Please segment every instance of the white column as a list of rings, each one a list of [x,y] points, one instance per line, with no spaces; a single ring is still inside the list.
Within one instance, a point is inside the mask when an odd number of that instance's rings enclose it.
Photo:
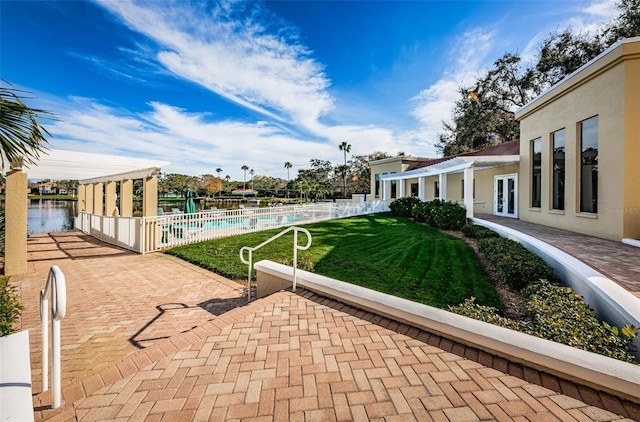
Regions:
[[[382,181],[381,179],[382,185],[382,199],[384,200],[388,200],[389,198],[390,189],[388,189],[388,181],[383,179]]]
[[[404,179],[400,179],[396,182],[399,187],[399,191],[397,197],[400,198],[405,196],[405,188],[406,180]]]
[[[464,169],[464,204],[466,210],[467,218],[472,218],[474,214],[473,211],[474,206],[473,191],[474,171],[474,167],[469,167]]]
[[[439,176],[439,199],[444,200],[448,199],[447,198],[447,174],[445,173],[440,173]]]
[[[418,180],[418,197],[421,201],[425,201],[425,177],[419,177]]]

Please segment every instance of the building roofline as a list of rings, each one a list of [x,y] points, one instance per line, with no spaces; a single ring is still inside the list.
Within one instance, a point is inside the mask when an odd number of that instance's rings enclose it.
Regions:
[[[515,112],[515,119],[521,120],[557,98],[564,95],[618,64],[631,58],[636,58],[640,57],[640,36],[636,37],[626,38],[618,41],[594,58],[570,74],[566,76],[560,81],[546,90],[523,106]]]

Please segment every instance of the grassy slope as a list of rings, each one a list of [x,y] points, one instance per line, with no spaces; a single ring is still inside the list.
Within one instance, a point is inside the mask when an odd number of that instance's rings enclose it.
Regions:
[[[477,303],[500,307],[499,298],[472,250],[463,241],[407,219],[386,214],[379,214],[317,223],[305,226],[312,233],[313,243],[309,250],[299,253],[299,257],[311,259],[316,273],[430,305],[445,308],[449,305],[457,305],[470,296],[477,297]],[[277,229],[177,247],[167,252],[233,279],[246,279],[247,267],[239,260],[239,249],[243,246],[256,246],[281,230]],[[263,259],[278,261],[290,260],[292,256],[292,234],[284,236],[255,253],[254,262]],[[299,243],[307,243],[303,235]]]

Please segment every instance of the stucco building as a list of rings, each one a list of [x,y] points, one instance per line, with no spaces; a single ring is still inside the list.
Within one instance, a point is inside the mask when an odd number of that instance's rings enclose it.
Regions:
[[[637,163],[640,156],[640,36],[620,41],[517,111],[516,117],[520,122],[520,140],[489,147],[476,152],[435,159],[399,157],[371,162],[371,198],[390,199],[405,196],[416,196],[423,200],[438,198],[460,203],[466,207],[469,218],[476,213],[486,213],[510,217],[614,240],[625,238],[640,239],[640,168]]]

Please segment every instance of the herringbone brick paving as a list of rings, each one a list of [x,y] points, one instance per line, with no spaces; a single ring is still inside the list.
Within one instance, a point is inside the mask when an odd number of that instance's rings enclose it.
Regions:
[[[338,303],[308,293],[279,292],[239,311],[230,311],[224,321],[212,321],[202,325],[190,344],[150,365],[99,390],[57,414],[52,420],[198,420],[259,421],[347,421],[355,420],[474,421],[482,420],[561,421],[602,421],[625,420],[614,413],[572,398],[433,346],[418,338],[428,339],[429,335],[416,329],[387,320],[381,321],[387,328],[356,316],[360,311],[344,312]]]
[[[529,369],[399,323],[305,292],[282,292],[244,306],[246,300],[239,285],[164,254],[135,255],[91,241],[92,254],[82,248],[82,234],[52,235],[59,247],[37,245],[31,273],[11,281],[19,285],[24,299],[42,288],[49,264],[55,263],[65,271],[69,292],[69,312],[63,323],[63,345],[64,407],[49,411],[50,395],[42,394],[35,398],[37,419],[64,420],[321,420],[406,420],[431,421],[502,420],[531,421],[542,420],[595,421],[624,420],[620,415],[640,419],[637,406]],[[37,327],[32,304],[24,313],[22,327]],[[39,353],[39,340],[33,330],[32,335],[32,362]],[[156,305],[179,302],[177,309],[160,312]],[[74,237],[74,252],[64,248],[64,240]]]

